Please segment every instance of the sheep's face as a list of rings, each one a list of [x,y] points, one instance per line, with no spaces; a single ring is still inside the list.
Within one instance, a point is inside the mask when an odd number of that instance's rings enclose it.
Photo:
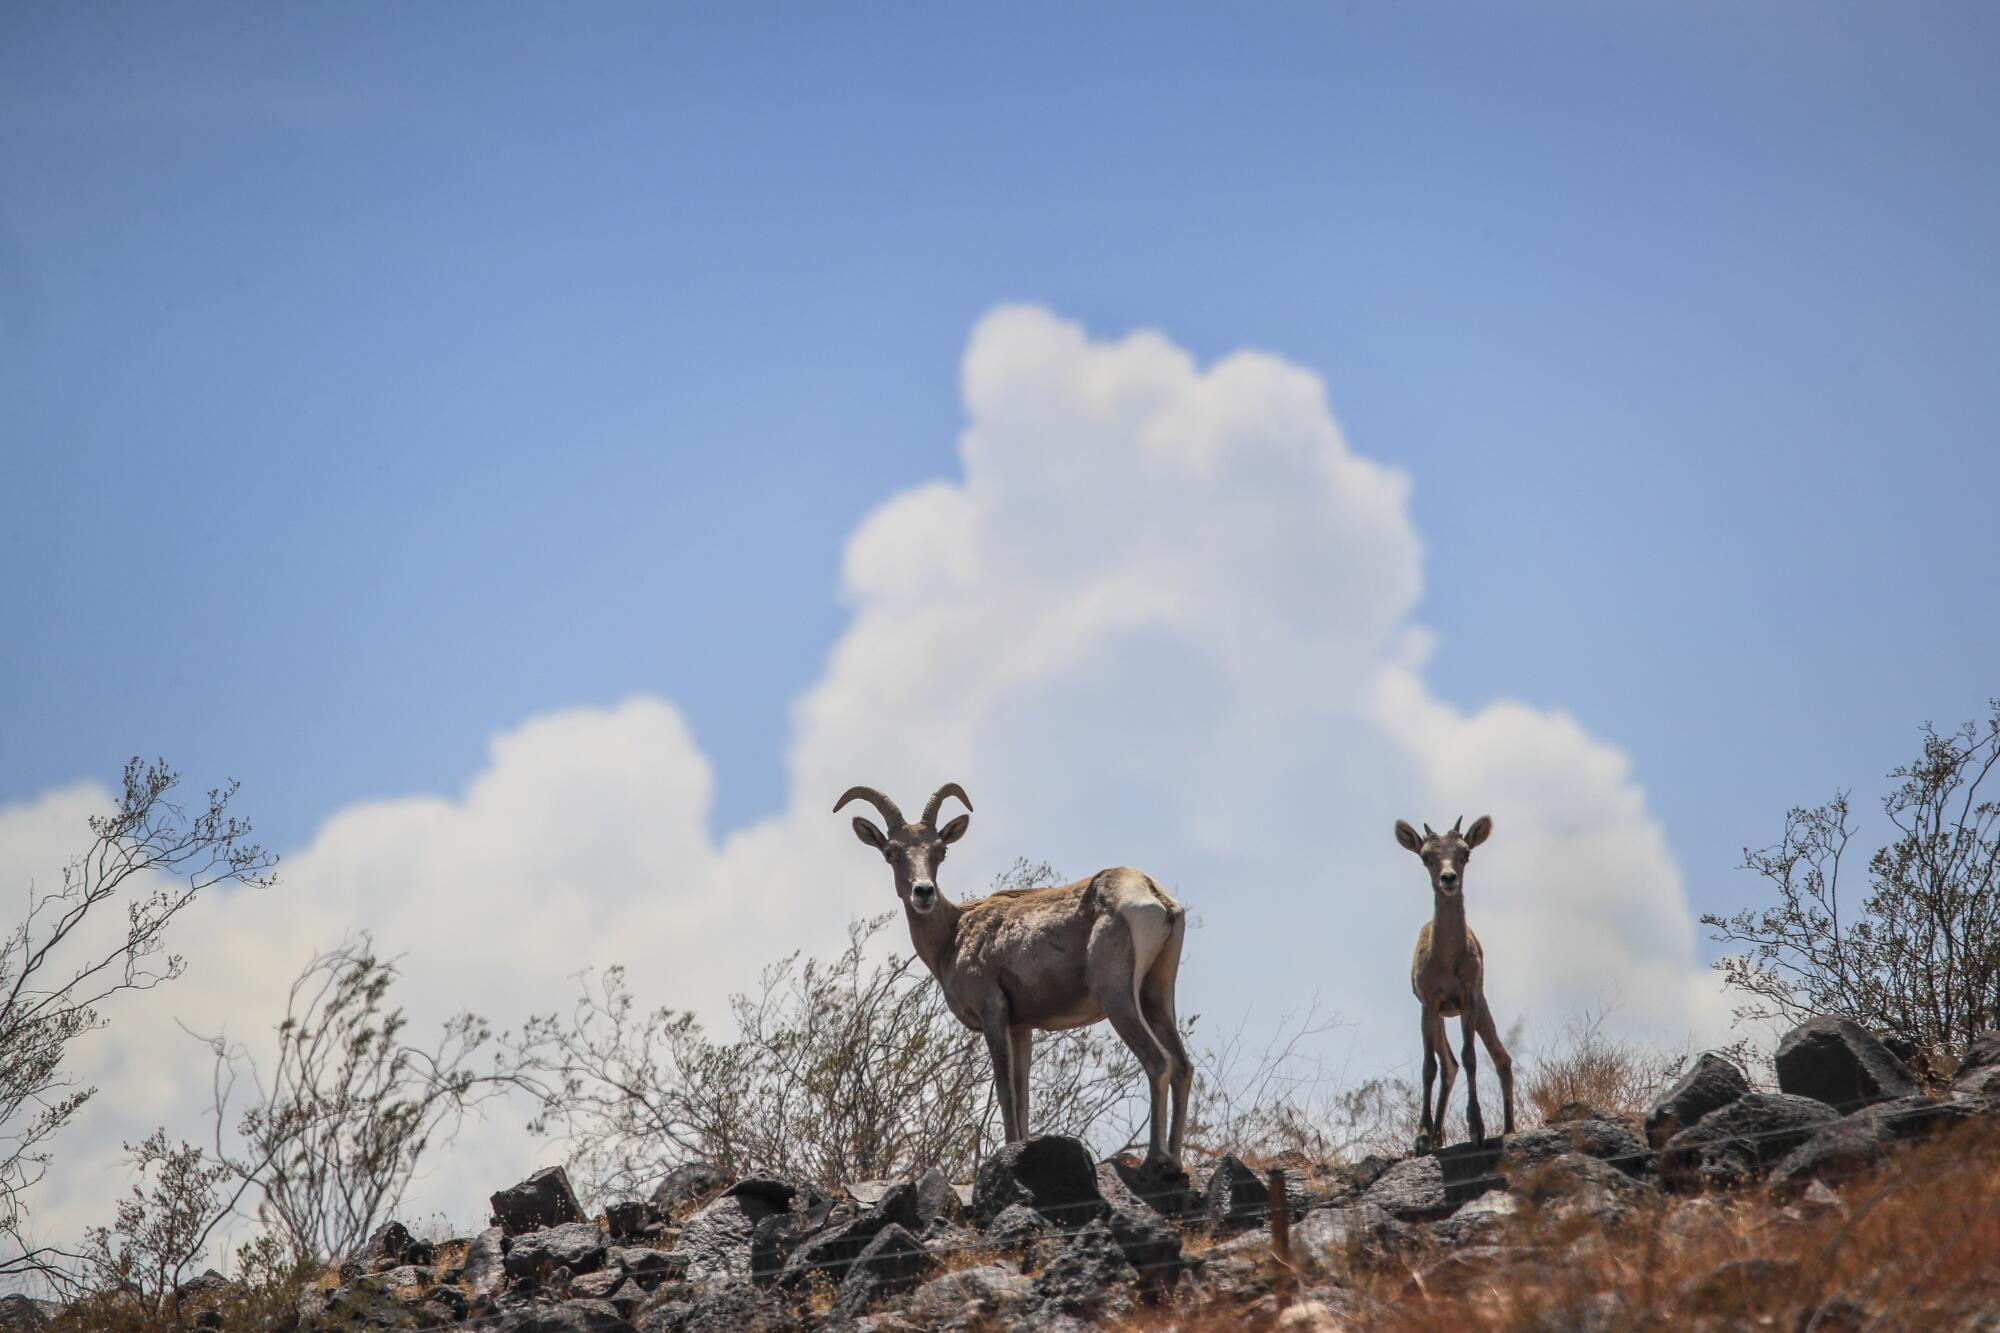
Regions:
[[[1399,843],[1423,861],[1430,876],[1434,894],[1441,899],[1454,899],[1462,892],[1465,869],[1473,849],[1485,842],[1492,832],[1493,822],[1490,816],[1482,816],[1461,834],[1458,822],[1446,833],[1435,833],[1426,824],[1422,836],[1405,821],[1397,821],[1396,836]]]
[[[852,820],[856,835],[864,843],[879,851],[892,868],[897,895],[911,911],[922,914],[932,911],[938,900],[937,872],[947,853],[948,846],[961,838],[969,826],[969,815],[962,814],[938,830],[922,823],[905,823],[885,833],[866,818],[858,817]]]

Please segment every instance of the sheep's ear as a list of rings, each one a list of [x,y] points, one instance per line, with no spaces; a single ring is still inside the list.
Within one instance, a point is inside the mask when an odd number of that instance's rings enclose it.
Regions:
[[[962,837],[969,827],[969,815],[963,814],[947,823],[939,832],[939,839],[946,844],[954,843]]]
[[[1468,848],[1476,848],[1489,838],[1493,829],[1493,819],[1489,816],[1480,816],[1464,834]]]
[[[857,816],[852,821],[852,826],[858,838],[864,843],[880,851],[886,850],[888,837],[867,818]]]
[[[1397,820],[1395,827],[1395,833],[1398,842],[1409,851],[1420,854],[1422,839],[1411,825],[1405,821]]]

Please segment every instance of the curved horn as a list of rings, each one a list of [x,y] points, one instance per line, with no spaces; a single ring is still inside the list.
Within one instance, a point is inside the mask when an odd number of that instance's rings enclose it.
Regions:
[[[936,819],[943,802],[948,797],[956,797],[965,807],[968,812],[973,809],[968,797],[962,787],[955,783],[947,783],[941,787],[931,796],[924,809],[921,823],[934,828]]]
[[[1436,835],[1427,822],[1424,825],[1424,831],[1427,838],[1434,838]]]
[[[863,786],[855,786],[848,789],[841,797],[834,808],[836,813],[851,801],[858,798],[872,803],[878,810],[892,831],[906,823],[898,806],[888,797],[874,788]]]
[[[1451,832],[1455,834],[1460,834],[1463,821],[1463,815],[1459,816],[1452,829]]]

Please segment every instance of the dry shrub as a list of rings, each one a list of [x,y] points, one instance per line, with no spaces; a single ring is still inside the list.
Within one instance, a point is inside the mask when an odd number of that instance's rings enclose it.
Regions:
[[[1553,1038],[1528,1053],[1517,1074],[1517,1113],[1525,1124],[1549,1123],[1566,1103],[1585,1102],[1620,1116],[1643,1117],[1687,1064],[1687,1048],[1668,1049],[1611,1037],[1603,1029],[1611,1007],[1605,1006],[1564,1022]]]
[[[1328,1164],[1346,1162],[1369,1153],[1406,1152],[1417,1134],[1417,1090],[1404,1078],[1385,1074],[1353,1084],[1316,1054],[1324,1036],[1340,1026],[1339,1017],[1322,1013],[1316,1003],[1302,1013],[1283,1017],[1262,1044],[1252,1042],[1244,1025],[1199,1048],[1187,1143],[1189,1155],[1198,1161],[1231,1153],[1252,1166],[1293,1162]]]

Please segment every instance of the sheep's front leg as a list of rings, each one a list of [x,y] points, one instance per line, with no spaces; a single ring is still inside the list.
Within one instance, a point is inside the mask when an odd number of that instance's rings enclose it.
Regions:
[[[1029,1104],[1032,1058],[1033,1029],[1024,1027],[1010,1029],[1011,1049],[1011,1062],[1010,1071],[1013,1088],[1016,1128],[1020,1138],[1027,1138],[1030,1123]]]
[[[982,1015],[981,1026],[993,1065],[995,1094],[1002,1110],[1004,1142],[1011,1143],[1019,1141],[1025,1136],[1019,1121],[1014,1079],[1011,1036],[1003,1010]]]

